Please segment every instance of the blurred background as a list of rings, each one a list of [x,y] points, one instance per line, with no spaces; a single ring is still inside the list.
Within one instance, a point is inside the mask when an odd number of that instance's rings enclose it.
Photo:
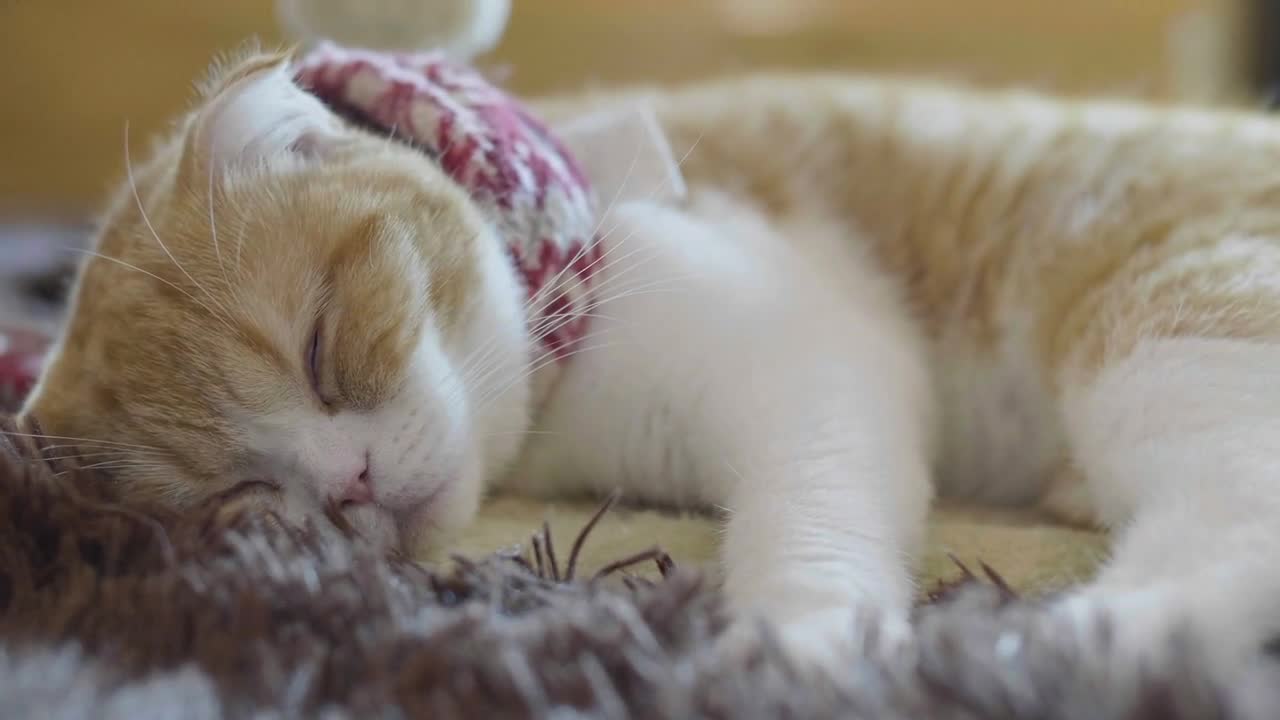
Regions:
[[[634,81],[673,81],[758,67],[818,67],[933,75],[974,83],[1028,85],[1066,93],[1090,92],[1208,102],[1233,102],[1265,94],[1266,78],[1258,78],[1257,26],[1268,0],[713,0],[515,0],[510,26],[499,48],[484,61],[507,67],[511,87],[530,93],[595,84]],[[255,35],[269,42],[281,40],[273,0],[0,0],[0,209],[1,213],[81,212],[94,208],[121,168],[125,119],[138,148],[189,100],[190,85],[216,53]]]

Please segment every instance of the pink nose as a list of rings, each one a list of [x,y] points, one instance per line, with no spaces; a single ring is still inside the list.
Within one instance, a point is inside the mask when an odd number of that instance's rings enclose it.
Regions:
[[[341,505],[361,505],[370,503],[374,500],[369,474],[367,460],[361,471],[357,474],[348,478],[340,484],[334,497]]]

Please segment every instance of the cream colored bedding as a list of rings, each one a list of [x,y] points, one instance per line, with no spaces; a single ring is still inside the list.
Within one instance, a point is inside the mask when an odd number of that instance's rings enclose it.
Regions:
[[[928,589],[935,581],[953,578],[959,574],[948,553],[977,571],[980,560],[995,569],[1014,589],[1031,594],[1053,590],[1088,577],[1105,555],[1105,537],[1100,533],[1056,525],[1030,512],[1000,511],[950,506],[936,509],[931,518],[928,545],[920,575],[922,589]],[[635,509],[620,505],[605,516],[591,535],[582,554],[583,571],[592,572],[605,564],[659,544],[678,565],[716,572],[718,521],[707,516]],[[476,523],[436,557],[454,553],[475,557],[518,544],[528,548],[531,535],[540,529],[544,519],[550,523],[558,557],[563,565],[575,537],[599,505],[594,501],[545,501],[506,496],[489,500]],[[650,564],[642,569],[647,574],[653,570]]]

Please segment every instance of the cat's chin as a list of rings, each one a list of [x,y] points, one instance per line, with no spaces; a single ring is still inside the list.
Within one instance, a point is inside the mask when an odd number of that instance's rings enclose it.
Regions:
[[[473,520],[477,512],[480,498],[479,483],[463,482],[448,482],[436,488],[427,498],[402,512],[395,514],[401,548],[407,553],[417,556],[428,554],[454,539],[457,534]]]
[[[474,516],[477,502],[465,493],[459,493],[455,484],[449,483],[438,488],[424,499],[405,508],[392,510],[375,504],[350,507],[342,510],[342,517],[354,532],[360,542],[366,543],[382,551],[400,550],[411,555],[421,554],[447,541]]]
[[[343,516],[362,541],[370,544],[382,551],[387,551],[401,546],[403,541],[400,528],[392,513],[375,505],[364,505],[343,510]]]
[[[343,519],[359,540],[383,551],[397,549],[411,553],[426,542],[437,540],[441,530],[454,523],[447,522],[457,501],[453,483],[444,483],[422,498],[400,507],[389,507],[376,502],[346,507],[340,510]]]

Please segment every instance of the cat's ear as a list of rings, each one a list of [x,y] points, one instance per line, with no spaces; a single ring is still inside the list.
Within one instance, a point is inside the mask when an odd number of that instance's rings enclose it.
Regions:
[[[242,64],[224,76],[207,91],[207,99],[194,115],[186,140],[185,154],[188,168],[201,174],[220,173],[285,157],[319,158],[339,141],[341,126],[336,116],[318,100],[295,84],[286,56],[265,56]]]

